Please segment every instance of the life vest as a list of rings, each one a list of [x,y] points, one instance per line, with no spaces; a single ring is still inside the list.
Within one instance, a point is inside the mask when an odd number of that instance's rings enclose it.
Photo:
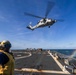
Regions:
[[[7,55],[9,59],[9,60],[6,64],[5,63],[3,68],[1,64],[0,67],[0,75],[14,75],[14,60],[12,55],[2,50],[0,50],[0,52],[1,52]]]

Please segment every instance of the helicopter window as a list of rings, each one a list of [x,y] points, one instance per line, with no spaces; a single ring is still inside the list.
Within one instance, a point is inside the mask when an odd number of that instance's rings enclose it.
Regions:
[[[43,22],[42,20],[41,23]]]

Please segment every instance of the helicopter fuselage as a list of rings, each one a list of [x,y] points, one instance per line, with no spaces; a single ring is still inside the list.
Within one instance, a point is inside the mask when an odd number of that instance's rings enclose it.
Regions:
[[[57,21],[55,20],[50,19],[46,18],[48,19],[42,19],[39,21],[38,22],[35,26],[28,25],[30,26],[26,27],[30,29],[33,30],[37,28],[48,26],[50,27],[52,25]]]
[[[41,19],[37,24],[35,27],[36,28],[42,27],[49,26],[53,25],[56,21],[57,20],[47,19]]]

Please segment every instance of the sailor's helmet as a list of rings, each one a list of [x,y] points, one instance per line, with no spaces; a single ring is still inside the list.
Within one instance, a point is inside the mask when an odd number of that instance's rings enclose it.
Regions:
[[[7,40],[5,40],[1,42],[0,45],[4,48],[11,48],[11,43]]]

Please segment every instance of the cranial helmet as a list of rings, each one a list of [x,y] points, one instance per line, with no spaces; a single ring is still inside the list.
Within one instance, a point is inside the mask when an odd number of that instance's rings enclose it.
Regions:
[[[11,48],[11,43],[7,40],[1,42],[1,46],[5,48]]]

